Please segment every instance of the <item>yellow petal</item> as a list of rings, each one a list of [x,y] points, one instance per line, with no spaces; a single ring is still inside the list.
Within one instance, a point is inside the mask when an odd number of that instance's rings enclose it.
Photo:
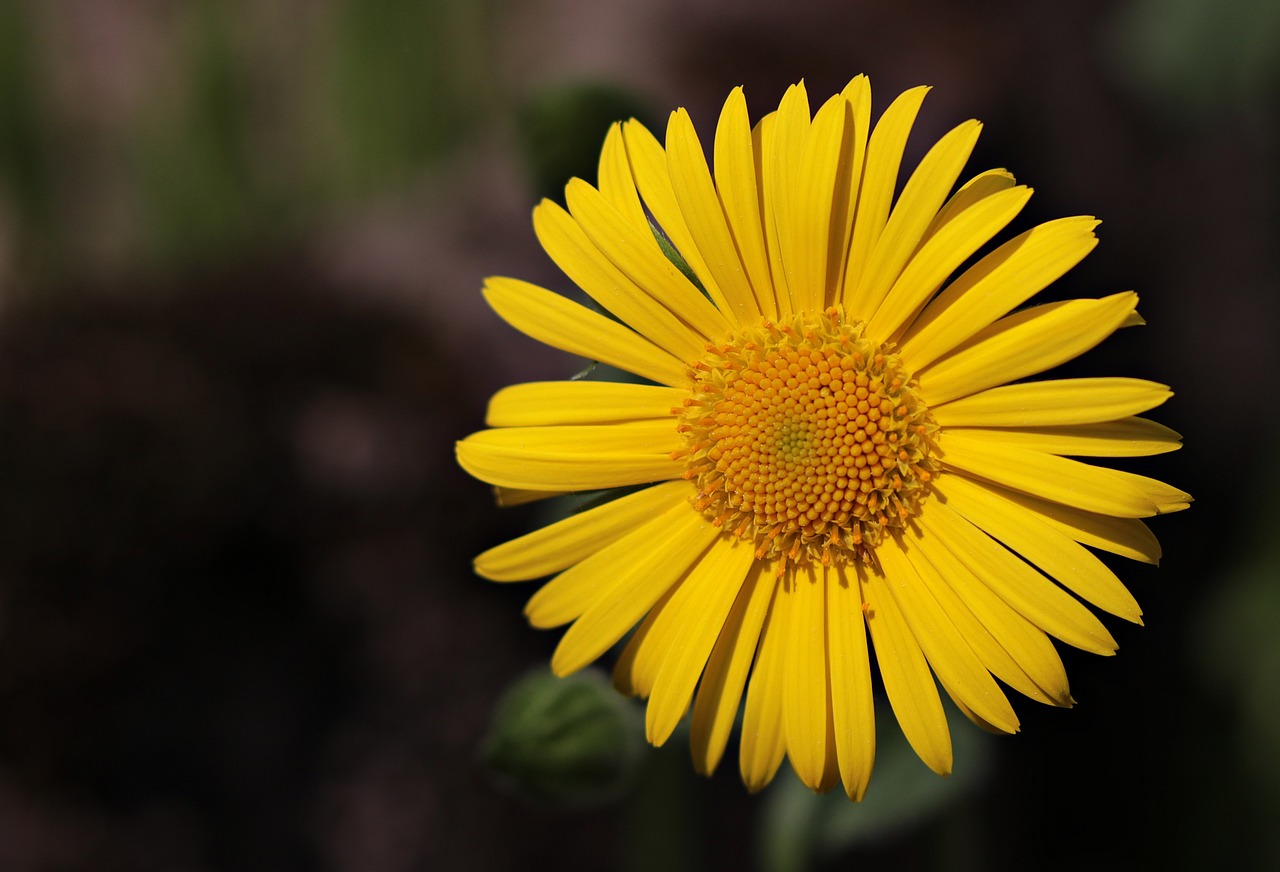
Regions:
[[[783,725],[783,687],[785,679],[785,656],[787,620],[780,603],[783,599],[775,586],[775,593],[761,633],[759,648],[748,688],[739,748],[739,761],[742,778],[748,790],[753,793],[760,791],[771,781],[785,754],[785,737]]]
[[[867,326],[868,335],[889,339],[897,336],[900,331],[957,268],[1019,213],[1030,197],[1031,190],[1021,186],[1001,191],[975,203],[941,228],[913,254]]]
[[[496,504],[501,508],[507,508],[564,495],[570,491],[554,490],[545,490],[496,487],[493,488]]]
[[[833,721],[840,776],[849,797],[859,802],[864,795],[872,773],[876,744],[874,706],[864,617],[862,611],[862,593],[857,568],[824,567],[827,597],[827,632]]]
[[[714,141],[714,166],[716,187],[722,203],[724,212],[758,305],[764,317],[776,320],[778,314],[760,210],[760,181],[757,175],[756,157],[746,101],[742,90],[739,86],[731,92],[721,112]]]
[[[1110,569],[1095,556],[1069,537],[997,493],[962,476],[944,476],[937,484],[937,492],[955,511],[1029,561],[1085,600],[1110,613],[1141,624],[1139,604]]]
[[[668,168],[668,159],[666,151],[653,134],[638,121],[633,118],[622,126],[635,184],[647,208],[663,234],[679,252],[696,275],[712,300],[722,312],[727,312],[727,302],[697,248],[674,192]]]
[[[1118,471],[1048,454],[945,431],[942,440],[943,453],[942,462],[946,468],[961,471],[998,484],[1089,511],[1129,518],[1149,517],[1158,513],[1158,505],[1149,494]]]
[[[653,486],[574,515],[486,551],[475,559],[475,570],[484,577],[496,581],[520,581],[543,577],[562,570],[577,563],[636,529],[677,504],[688,500],[694,491],[688,482],[674,481]]]
[[[710,775],[719,764],[737,716],[743,691],[758,644],[764,620],[777,585],[772,566],[757,560],[749,567],[747,575],[713,648],[696,695],[691,721],[690,744],[695,768],[700,774]]]
[[[972,650],[985,670],[1025,695],[1044,703],[1054,702],[991,632],[973,610],[948,582],[941,570],[930,561],[924,548],[920,547],[918,532],[903,533],[903,538],[907,543],[903,556],[917,575],[921,589],[929,594]],[[907,604],[899,596],[899,604],[906,610]],[[942,673],[935,669],[941,682],[946,680]],[[947,572],[952,575],[958,570],[949,566]],[[1044,634],[1031,627],[1044,640]]]
[[[1048,222],[1031,229],[1005,243],[967,270],[930,303],[904,335],[899,351],[910,368],[920,369],[951,351],[978,331],[1032,297],[1081,261],[1098,243],[1093,231],[1100,222],[1090,217],[1073,217]]]
[[[669,538],[692,524],[702,516],[688,504],[681,501],[609,544],[598,549],[547,582],[530,598],[525,608],[526,617],[533,626],[544,629],[560,626],[579,617],[621,582],[634,566],[642,562],[653,552],[669,546]]]
[[[1165,514],[1183,510],[1189,507],[1192,498],[1188,493],[1159,480],[1125,471],[1118,470],[1114,471],[1119,480],[1141,492],[1155,504],[1157,514]]]
[[[1117,646],[1110,634],[1097,618],[1075,599],[958,514],[943,502],[934,500],[918,519],[922,537],[935,536],[943,547],[985,585],[1042,630],[1070,645],[1102,655],[1113,654]]]
[[[827,297],[828,254],[833,230],[833,205],[850,112],[847,100],[836,94],[819,109],[805,138],[795,171],[788,226],[779,228],[788,280],[802,311],[817,312],[824,310]]]
[[[909,260],[952,189],[977,140],[982,127],[978,121],[970,120],[949,131],[927,153],[907,182],[880,237],[876,242],[852,299],[852,311],[871,313],[877,310]]]
[[[824,576],[808,565],[793,569],[778,595],[787,600],[784,612],[787,619],[783,704],[787,751],[793,768],[802,782],[816,792],[831,787],[825,781],[828,748],[826,743],[830,691],[826,661],[827,651]]]
[[[786,274],[777,287],[787,289],[790,298],[779,305],[784,317],[804,309],[808,291],[792,284],[794,272],[792,261],[796,242],[794,235],[795,188],[799,181],[798,167],[811,125],[810,107],[804,82],[787,88],[776,112],[769,117],[769,140],[764,143],[761,157],[766,183],[765,220],[771,233],[770,243],[776,245],[775,267],[779,267]]]
[[[871,94],[869,80],[865,75],[859,75],[848,83],[841,93],[850,106],[850,118],[847,124],[844,152],[841,156],[841,170],[837,177],[836,192],[832,208],[832,246],[830,250],[827,280],[829,292],[824,302],[824,307],[842,302],[845,296],[844,286],[852,238],[854,221],[861,190],[868,139],[870,131]]]
[[[1029,427],[1100,423],[1138,414],[1159,406],[1173,394],[1167,387],[1156,382],[1131,378],[1078,378],[1031,382],[999,386],[930,409],[935,421],[943,427],[983,426],[990,427]]]
[[[658,420],[594,426],[534,427],[505,428],[481,431],[458,443],[456,449],[458,462],[471,475],[489,483],[508,488],[591,490],[662,481],[678,477],[683,470],[683,464],[669,455],[680,446],[681,438],[669,421]]]
[[[869,313],[856,293],[875,246],[887,221],[906,142],[924,98],[930,89],[925,85],[907,91],[897,97],[880,118],[871,134],[867,149],[856,214],[853,225],[843,284],[845,308],[855,317],[864,317]]]
[[[663,635],[675,631],[670,621],[663,619],[670,601],[681,586],[678,584],[667,589],[632,633],[614,665],[612,672],[613,685],[620,693],[645,699],[652,690],[652,670],[643,668],[650,664],[644,662],[658,659],[654,652],[663,649],[668,639]]]
[[[495,277],[486,280],[484,296],[497,314],[518,330],[543,343],[568,352],[602,362],[666,385],[685,386],[689,382],[687,365],[650,341],[624,326],[546,289],[515,279]]]
[[[1016,732],[1020,723],[1008,701],[967,639],[963,636],[905,554],[899,541],[887,538],[876,551],[890,592],[899,607],[908,626],[940,681],[985,721],[1008,733]]]
[[[992,647],[975,627],[965,634],[987,667],[999,678],[1023,694],[1042,703],[1066,707],[1072,705],[1066,672],[1054,646],[1045,632],[1011,607],[975,575],[926,528],[912,533],[908,557],[932,592],[949,609],[948,603],[955,607],[956,620],[967,628],[969,616],[977,620],[998,646]]]
[[[1099,299],[1073,300],[1034,307],[1007,317],[978,332],[954,353],[917,372],[923,400],[933,406],[1043,371],[1078,356],[1096,345],[1124,324],[1135,311],[1137,296],[1130,291]]]
[[[1153,564],[1158,563],[1161,553],[1159,542],[1144,523],[1138,519],[1121,518],[1085,511],[1075,507],[1044,500],[983,481],[981,487],[1030,514],[1077,542],[1131,559]]]
[[[688,113],[681,109],[671,114],[667,130],[667,162],[673,190],[696,246],[722,293],[727,316],[735,323],[750,323],[759,318],[760,310],[739,258],[704,156],[703,149]]]
[[[622,214],[624,221],[636,227],[648,230],[648,218],[635,185],[621,124],[616,122],[610,126],[603,145],[598,172],[598,187],[600,194]]]
[[[1033,451],[1081,457],[1125,457],[1154,455],[1176,450],[1181,446],[1181,437],[1175,432],[1153,421],[1136,416],[1115,421],[1093,424],[1069,425],[1057,427],[979,428],[946,428],[947,438],[958,436],[984,441],[994,446],[1005,445]]]
[[[667,535],[650,541],[648,552],[640,554],[627,564],[615,567],[615,577],[603,593],[566,631],[552,657],[552,669],[558,675],[567,675],[595,660],[644,617],[666,590],[676,583],[699,559],[720,532],[697,513],[680,507],[674,513],[678,520]]]
[[[1015,186],[1016,182],[1012,174],[1003,169],[993,169],[982,172],[965,183],[940,209],[922,238],[921,245],[929,241],[949,223],[982,201]]]
[[[662,251],[645,217],[641,215],[643,223],[638,224],[611,205],[598,191],[578,178],[566,185],[566,200],[571,213],[599,252],[650,298],[654,305],[662,307],[692,327],[699,338],[699,351],[708,339],[719,339],[731,332],[731,325],[715,307],[671,261]],[[615,273],[607,273],[616,282]]]
[[[779,158],[776,142],[779,128],[777,111],[763,116],[752,131],[754,149],[757,162],[757,176],[761,184],[762,226],[764,233],[778,315],[783,320],[790,319],[798,309],[793,290],[789,286],[781,248],[778,217],[781,210],[789,208],[789,170]]]
[[[706,336],[700,336],[677,318],[666,306],[655,301],[609,260],[568,212],[553,201],[543,200],[534,211],[534,228],[540,242],[550,257],[571,280],[602,306],[636,331],[679,359],[692,362],[701,356],[706,342]],[[570,184],[567,190],[579,192],[587,184],[578,179],[576,184]],[[609,246],[622,245],[612,240],[605,240]]]
[[[691,572],[672,599],[672,619],[681,629],[669,643],[656,678],[646,713],[646,733],[651,744],[662,745],[683,717],[719,634],[755,559],[751,546],[733,537],[721,537]]]
[[[680,407],[690,395],[688,390],[661,386],[580,380],[576,381],[538,382],[518,384],[499,390],[490,401],[485,422],[491,427],[509,427],[614,423],[644,419],[670,419],[674,408]]]
[[[909,628],[883,577],[875,572],[868,572],[864,580],[864,588],[867,598],[866,618],[875,647],[877,661],[890,704],[907,740],[925,764],[940,775],[950,774],[952,764],[952,750],[948,726],[933,677],[917,640]]]

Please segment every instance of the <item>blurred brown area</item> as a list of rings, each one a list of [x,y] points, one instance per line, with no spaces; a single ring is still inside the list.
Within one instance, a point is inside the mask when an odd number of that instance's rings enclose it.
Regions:
[[[481,426],[486,396],[509,381],[567,376],[579,364],[517,337],[486,310],[477,292],[484,275],[505,274],[566,288],[535,242],[527,215],[539,192],[512,119],[542,89],[580,82],[623,88],[659,117],[684,104],[708,139],[720,102],[739,83],[758,115],[802,77],[816,102],[860,71],[871,75],[878,108],[908,85],[935,84],[910,147],[914,158],[947,127],[974,115],[988,125],[971,167],[1005,166],[1038,190],[1019,226],[1069,213],[1102,216],[1102,246],[1050,295],[1139,291],[1150,327],[1116,336],[1077,371],[1147,377],[1173,384],[1178,396],[1156,415],[1188,438],[1183,452],[1135,467],[1193,492],[1191,512],[1153,522],[1166,548],[1162,568],[1116,565],[1147,610],[1145,628],[1113,627],[1123,649],[1114,661],[1065,654],[1079,705],[1070,714],[1019,704],[1025,733],[1000,745],[1000,764],[984,791],[944,817],[861,852],[857,862],[903,869],[1260,868],[1280,854],[1270,825],[1280,808],[1280,773],[1256,768],[1236,729],[1243,707],[1201,671],[1200,612],[1265,536],[1266,471],[1225,461],[1264,457],[1277,440],[1277,174],[1276,69],[1246,80],[1211,78],[1231,66],[1149,25],[1170,20],[1156,0],[1064,4],[673,0],[594,4],[580,0],[171,2],[160,0],[0,0],[0,872],[131,870],[385,870],[549,868],[752,868],[759,806],[735,781],[731,759],[710,784],[686,777],[693,861],[662,855],[667,834],[639,829],[628,803],[577,815],[534,810],[492,786],[474,755],[502,687],[547,657],[555,637],[525,627],[519,608],[530,589],[486,585],[470,573],[470,556],[528,527],[533,511],[497,512],[486,489],[455,469],[452,441]],[[1216,14],[1247,19],[1256,7],[1237,1]],[[601,131],[565,130],[596,148]],[[1215,100],[1187,90],[1208,78]],[[1166,58],[1182,45],[1184,70]]]

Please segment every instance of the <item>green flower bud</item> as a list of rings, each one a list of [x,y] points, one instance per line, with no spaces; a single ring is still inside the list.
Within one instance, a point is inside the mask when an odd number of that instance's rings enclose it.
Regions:
[[[632,784],[644,743],[642,719],[633,704],[615,691],[600,670],[588,670],[563,678],[541,671],[526,676],[508,689],[496,710],[489,733],[481,748],[481,758],[501,786],[534,803],[559,808],[581,808],[603,804],[622,795]]]

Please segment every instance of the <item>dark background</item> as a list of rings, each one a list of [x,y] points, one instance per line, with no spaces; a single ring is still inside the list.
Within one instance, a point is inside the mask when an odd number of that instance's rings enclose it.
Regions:
[[[504,273],[565,289],[529,227],[529,208],[575,172],[591,178],[605,122],[623,114],[656,119],[684,104],[708,140],[721,100],[741,83],[756,117],[803,77],[815,106],[860,71],[871,75],[878,113],[902,88],[934,83],[908,152],[911,164],[940,133],[969,116],[987,122],[971,171],[1004,165],[1038,192],[1014,229],[1064,214],[1100,215],[1102,245],[1049,296],[1094,296],[1136,288],[1149,326],[1123,332],[1069,372],[1154,377],[1178,393],[1156,416],[1186,436],[1182,452],[1131,465],[1193,492],[1191,511],[1153,522],[1166,550],[1161,568],[1113,562],[1145,608],[1145,629],[1108,619],[1122,652],[1106,660],[1064,651],[1078,707],[1067,713],[1017,701],[1023,734],[995,741],[953,717],[953,729],[982,752],[956,758],[967,787],[919,804],[928,812],[810,847],[818,868],[985,869],[1276,868],[1280,863],[1280,575],[1270,451],[1277,443],[1277,161],[1280,7],[1266,0],[1130,0],[1114,3],[587,0],[0,0],[0,872],[163,870],[700,869],[802,868],[797,853],[777,857],[794,779],[785,766],[765,797],[747,797],[728,761],[709,783],[694,775],[683,746],[648,753],[634,793],[591,812],[553,812],[495,788],[475,754],[502,689],[547,658],[558,634],[527,629],[519,611],[532,587],[487,585],[469,571],[474,553],[528,528],[532,511],[496,511],[486,488],[454,468],[452,441],[480,427],[487,395],[509,381],[570,375],[579,364],[518,337],[482,306],[482,277]],[[859,815],[889,806],[895,787],[875,781]]]

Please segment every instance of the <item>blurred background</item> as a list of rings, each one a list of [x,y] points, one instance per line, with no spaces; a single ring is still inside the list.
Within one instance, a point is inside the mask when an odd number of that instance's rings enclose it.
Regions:
[[[1072,3],[695,0],[0,0],[0,872],[597,869],[985,869],[1280,868],[1280,513],[1267,488],[1280,479],[1262,460],[1276,444],[1280,6],[1268,0],[1132,0]],[[1112,562],[1145,608],[1145,629],[1108,620],[1122,651],[1107,660],[1064,651],[1078,705],[1069,713],[1018,702],[1023,733],[996,740],[955,716],[956,774],[943,781],[904,752],[886,723],[875,778],[863,805],[810,797],[785,766],[768,792],[747,797],[729,757],[713,780],[694,775],[682,742],[634,753],[634,706],[614,707],[587,678],[584,717],[624,750],[587,765],[588,788],[547,793],[514,787],[479,752],[500,698],[525,673],[542,674],[558,635],[528,629],[519,612],[532,586],[492,586],[471,575],[471,556],[536,524],[537,509],[496,510],[487,489],[454,468],[452,441],[480,427],[487,395],[509,381],[567,377],[581,366],[506,329],[481,303],[482,277],[499,273],[568,289],[533,239],[529,209],[576,173],[591,179],[606,124],[635,114],[661,130],[670,109],[686,105],[707,138],[728,89],[742,83],[756,117],[803,77],[816,104],[860,71],[871,75],[878,112],[904,87],[935,84],[908,151],[911,164],[939,134],[969,116],[987,122],[970,170],[1005,166],[1038,192],[1014,229],[1064,214],[1100,215],[1102,246],[1050,294],[1065,297],[1138,289],[1149,327],[1122,333],[1067,372],[1153,377],[1178,392],[1155,416],[1187,437],[1182,452],[1129,466],[1193,492],[1195,507],[1152,524],[1166,548],[1161,568]]]

